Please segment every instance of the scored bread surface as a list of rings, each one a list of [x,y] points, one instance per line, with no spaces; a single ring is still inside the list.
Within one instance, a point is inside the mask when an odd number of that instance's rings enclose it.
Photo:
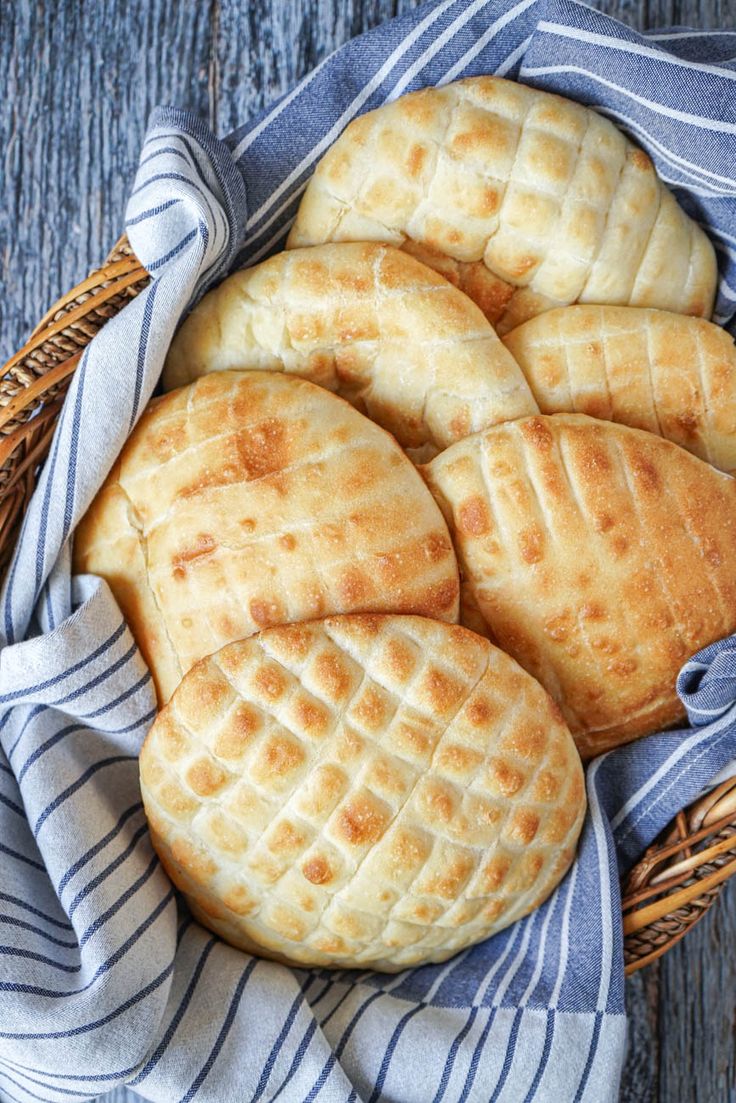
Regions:
[[[230,645],[197,664],[185,678],[147,736],[140,758],[143,797],[155,847],[172,879],[185,893],[196,916],[236,946],[290,963],[396,970],[426,961],[438,961],[512,923],[544,901],[572,861],[585,807],[582,764],[557,707],[541,687],[507,656],[467,630],[412,616],[350,616],[272,629]]]
[[[578,301],[653,306],[681,313],[710,316],[716,283],[715,251],[704,233],[683,211],[658,177],[648,155],[631,143],[608,119],[570,100],[497,77],[477,77],[408,94],[351,122],[319,164],[304,194],[288,243],[289,248],[329,241],[381,240],[398,246],[414,242],[425,264],[437,253],[452,260],[437,266],[482,305],[501,333],[549,308]]]
[[[728,473],[736,471],[736,346],[726,330],[705,320],[647,308],[577,305],[543,313],[507,334],[503,340],[525,374],[542,413],[577,412],[643,429],[663,436]]]
[[[696,651],[736,629],[736,480],[717,471],[679,447],[652,434],[572,413],[524,419],[485,431],[452,446],[424,468],[426,478],[448,520],[469,597],[462,605],[481,613],[497,644],[516,658],[558,701],[583,756],[589,756],[672,723],[685,713],[674,688],[680,666]]]
[[[201,657],[264,627],[341,612],[388,611],[413,612],[455,622],[458,608],[457,567],[446,525],[422,479],[392,438],[338,397],[302,379],[259,371],[211,374],[150,404],[74,536],[75,570],[100,575],[108,581],[153,674],[160,701],[166,701],[185,672]]]
[[[188,383],[206,372],[235,369],[265,369],[297,374],[337,393],[392,433],[405,449],[422,449],[422,458],[429,458],[456,440],[495,423],[539,412],[523,375],[479,308],[437,273],[399,250],[375,243],[325,245],[278,254],[263,263],[230,276],[196,306],[173,341],[164,370],[165,389]]]

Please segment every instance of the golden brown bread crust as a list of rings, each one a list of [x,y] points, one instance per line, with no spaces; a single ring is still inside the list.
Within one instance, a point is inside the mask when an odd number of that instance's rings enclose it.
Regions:
[[[569,100],[497,77],[476,77],[406,95],[353,121],[320,162],[304,194],[288,243],[289,248],[329,241],[381,240],[401,247],[407,240],[431,251],[419,254],[430,265],[432,249],[453,259],[458,284],[483,303],[490,319],[503,333],[546,309],[578,301],[653,306],[682,313],[710,316],[716,283],[715,251],[704,233],[681,209],[657,176],[650,159],[604,117]],[[493,274],[490,284],[481,269]]]
[[[452,531],[470,604],[480,610],[498,642],[546,687],[561,707],[583,757],[588,757],[671,723],[684,714],[674,687],[679,668],[695,651],[736,629],[736,482],[658,436],[580,415],[561,414],[523,419],[465,439],[437,457],[423,470]]]
[[[185,322],[172,343],[164,370],[164,388],[183,386],[208,371],[265,369],[297,374],[341,395],[396,437],[406,450],[421,450],[421,459],[428,459],[454,441],[495,423],[539,412],[524,377],[479,308],[434,271],[398,249],[375,243],[342,243],[280,253],[253,268],[235,273],[202,300]]]
[[[467,630],[414,616],[347,616],[269,630],[230,645],[193,667],[149,732],[140,757],[142,791],[154,844],[174,882],[185,892],[196,916],[235,945],[288,963],[394,970],[428,961],[438,961],[510,924],[540,904],[564,875],[572,859],[585,808],[582,769],[572,740],[552,699],[513,660]]]
[[[457,566],[443,518],[418,474],[392,438],[341,399],[304,380],[268,372],[230,372],[206,375],[194,384],[152,402],[126,444],[118,462],[74,535],[75,570],[106,577],[152,672],[161,703],[168,699],[181,677],[196,660],[267,625],[303,620],[335,612],[403,610],[455,622],[458,610]]]
[[[736,471],[736,349],[732,338],[724,329],[705,320],[647,308],[577,305],[546,312],[508,333],[503,340],[526,375],[542,413],[577,412],[643,429],[665,437],[729,474]]]

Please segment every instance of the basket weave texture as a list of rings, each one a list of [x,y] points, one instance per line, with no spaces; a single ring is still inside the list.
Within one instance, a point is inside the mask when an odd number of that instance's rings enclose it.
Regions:
[[[5,365],[0,374],[0,581],[6,570],[25,511],[48,451],[66,390],[83,351],[100,328],[147,285],[150,279],[125,238],[121,237],[103,265],[55,303],[37,325],[26,344]],[[736,778],[730,779],[680,813],[625,878],[622,889],[625,968],[628,975],[661,956],[693,927],[713,904],[727,879],[736,873]]]

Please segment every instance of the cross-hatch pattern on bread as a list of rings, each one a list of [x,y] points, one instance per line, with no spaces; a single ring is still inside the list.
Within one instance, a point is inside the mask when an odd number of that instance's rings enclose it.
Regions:
[[[457,565],[445,522],[420,476],[392,438],[341,399],[304,380],[270,372],[214,373],[151,404],[129,439],[116,466],[75,533],[75,570],[97,573],[107,580],[154,675],[160,702],[165,702],[191,664],[230,641],[248,636],[265,626],[309,619],[334,612],[371,611],[414,612],[455,622],[458,611]]]
[[[409,94],[353,121],[321,160],[306,190],[287,244],[290,248],[330,241],[380,240],[399,246],[408,243],[428,265],[439,254],[438,268],[478,301],[502,333],[546,309],[579,301],[651,306],[688,314],[710,316],[717,278],[714,249],[704,233],[682,210],[657,175],[649,157],[600,114],[571,101],[500,78],[478,77]],[[481,269],[493,274],[490,284]]]
[[[577,305],[546,312],[505,335],[504,342],[525,374],[542,413],[576,412],[642,429],[665,437],[729,474],[736,472],[736,349],[732,337],[720,327],[705,320],[647,308]]]
[[[203,660],[188,674],[151,731],[141,755],[143,792],[155,844],[168,870],[207,923],[234,944],[291,962],[397,969],[425,960],[438,961],[516,920],[548,896],[571,862],[584,808],[582,772],[572,739],[548,695],[508,657],[468,631],[413,617],[352,616],[269,630]]]
[[[260,369],[297,374],[341,395],[391,433],[412,456],[418,449],[426,460],[454,441],[495,423],[539,412],[522,373],[479,308],[436,272],[399,250],[384,245],[344,243],[282,253],[253,268],[237,272],[208,294],[189,316],[171,344],[164,372],[165,389],[181,386],[210,371]]]
[[[673,722],[684,714],[674,687],[680,666],[696,651],[736,630],[736,483],[678,447],[652,434],[573,413],[524,419],[496,427],[454,445],[432,461],[423,471],[449,523],[469,596],[466,605],[482,615],[495,640],[543,684],[560,705],[582,754],[587,757]]]

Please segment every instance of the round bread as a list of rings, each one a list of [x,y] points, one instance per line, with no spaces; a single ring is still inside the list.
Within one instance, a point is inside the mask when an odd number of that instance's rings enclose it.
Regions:
[[[650,158],[608,120],[572,101],[507,80],[486,75],[408,94],[352,121],[320,162],[304,194],[288,243],[290,248],[328,241],[379,240],[400,246],[411,241],[424,263],[434,263],[478,302],[502,333],[546,309],[579,301],[649,306],[710,317],[717,279],[714,249],[701,229],[687,217],[657,175]]]
[[[172,343],[163,374],[166,389],[187,383],[207,372],[234,369],[268,369],[297,374],[339,394],[393,434],[405,450],[419,450],[426,460],[458,439],[496,423],[539,412],[522,373],[478,307],[442,277],[403,252],[382,244],[346,244],[324,245],[280,254],[253,268],[235,273],[202,300],[185,322]]]
[[[543,414],[575,411],[659,434],[730,474],[736,471],[736,346],[727,331],[703,319],[646,308],[580,305],[548,311],[515,329],[503,340],[521,367]]]
[[[522,419],[467,438],[434,459],[423,471],[446,514],[469,595],[462,605],[484,619],[495,641],[541,682],[559,703],[584,758],[668,725],[685,714],[674,687],[679,668],[694,652],[736,630],[736,481],[662,438],[637,430],[571,413]]]
[[[582,767],[572,739],[552,699],[513,660],[470,631],[414,616],[347,616],[273,629],[227,646],[192,668],[150,730],[140,756],[141,786],[153,843],[174,883],[184,892],[196,917],[238,947],[288,963],[395,970],[426,962],[437,962],[507,926],[540,904],[564,875],[572,860],[585,809]]]
[[[270,372],[228,372],[209,375],[150,404],[74,536],[75,570],[103,576],[111,587],[152,672],[161,703],[167,700],[185,672],[200,658],[267,625],[295,622],[335,612],[405,610],[455,622],[458,609],[457,567],[446,526],[419,474],[392,438],[341,399],[304,380]]]

